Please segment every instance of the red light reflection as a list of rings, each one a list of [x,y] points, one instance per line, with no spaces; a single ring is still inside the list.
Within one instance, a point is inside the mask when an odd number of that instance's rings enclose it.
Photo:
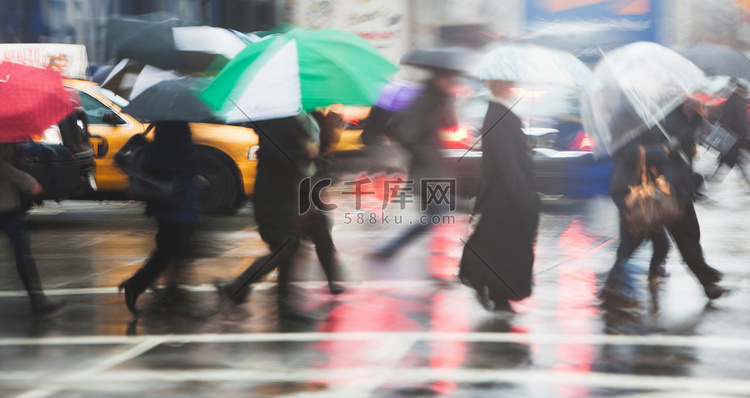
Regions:
[[[594,238],[586,233],[584,222],[580,219],[575,219],[567,227],[560,236],[558,245],[569,259],[565,264],[559,268],[558,280],[556,284],[559,294],[557,301],[557,320],[561,333],[565,335],[589,334],[594,332],[595,319],[597,312],[591,302],[596,292],[596,282],[595,273],[590,269],[580,266],[586,262],[581,260],[590,259],[598,244]],[[556,364],[552,367],[554,371],[580,373],[589,373],[595,356],[593,346],[585,344],[563,344],[556,347]],[[559,396],[571,397],[588,396],[590,392],[584,387],[567,387],[559,386],[555,388]]]
[[[467,307],[467,295],[456,297],[448,292],[439,292],[432,300],[431,331],[441,333],[465,333],[470,331]],[[449,374],[462,365],[466,358],[469,344],[465,341],[457,340],[453,341],[430,341],[430,351],[431,355],[429,361],[430,367],[438,372]],[[456,388],[457,383],[445,380],[437,380],[432,385],[432,390],[442,394],[449,394]]]

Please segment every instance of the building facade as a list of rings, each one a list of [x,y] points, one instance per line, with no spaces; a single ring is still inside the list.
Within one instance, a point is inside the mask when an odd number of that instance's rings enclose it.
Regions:
[[[570,51],[584,59],[595,60],[599,52],[630,42],[642,40],[653,41],[670,46],[702,41],[731,45],[743,51],[750,51],[750,2],[745,0],[421,0],[0,0],[0,43],[46,42],[86,44],[91,64],[112,63],[106,29],[108,19],[116,17],[159,13],[179,18],[183,24],[220,26],[246,32],[271,30],[287,22],[306,28],[331,28],[347,30],[369,40],[395,63],[403,53],[416,46],[447,44],[481,48],[506,40],[521,40],[559,47]]]

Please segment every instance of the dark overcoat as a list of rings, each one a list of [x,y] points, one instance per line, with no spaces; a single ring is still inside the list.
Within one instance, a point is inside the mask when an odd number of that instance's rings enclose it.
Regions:
[[[146,214],[161,220],[191,224],[200,224],[200,195],[194,181],[197,170],[193,160],[194,146],[191,137],[191,131],[187,122],[179,122],[163,121],[157,122],[154,132],[154,140],[147,154],[143,166],[146,170],[164,175],[168,175],[172,178],[183,180],[186,188],[177,206],[147,202]]]
[[[460,263],[459,278],[483,294],[486,287],[489,298],[496,302],[504,300],[520,300],[532,295],[532,271],[534,259],[534,246],[539,219],[540,203],[535,187],[533,164],[529,148],[520,119],[505,106],[495,102],[490,102],[482,129],[482,173],[476,211],[481,214],[475,230],[466,244]]]
[[[318,137],[312,137],[310,129],[302,122],[300,117],[287,117],[256,122],[253,127],[257,130],[259,142],[257,170],[253,198],[255,216],[261,238],[273,248],[279,240],[284,241],[295,228],[295,223],[300,212],[300,185],[303,179],[309,176],[310,158],[306,148],[307,142]]]

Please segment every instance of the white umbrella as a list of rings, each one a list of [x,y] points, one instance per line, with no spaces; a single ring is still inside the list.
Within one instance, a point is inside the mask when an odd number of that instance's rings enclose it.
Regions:
[[[189,26],[185,27],[173,27],[172,32],[174,39],[176,49],[182,51],[221,55],[228,60],[232,59],[247,46],[248,42],[243,37],[250,39],[250,37],[228,29],[206,26]]]
[[[104,87],[126,99],[131,100],[150,87],[162,81],[179,79],[185,76],[172,70],[163,70],[140,62],[127,59],[123,59],[112,70],[100,86]]]
[[[625,144],[652,127],[702,87],[705,77],[704,73],[691,62],[674,51],[660,45],[648,42],[635,42],[605,54],[594,70],[594,78],[584,89],[581,100],[581,107],[584,129],[595,138],[595,150],[598,155],[611,154]]]

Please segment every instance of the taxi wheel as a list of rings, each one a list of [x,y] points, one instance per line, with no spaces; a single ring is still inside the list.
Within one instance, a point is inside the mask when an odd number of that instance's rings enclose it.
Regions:
[[[195,182],[199,190],[201,198],[201,208],[203,213],[212,214],[224,214],[231,213],[237,200],[238,192],[237,180],[231,163],[211,154],[198,152],[196,158],[198,165],[198,170]]]

